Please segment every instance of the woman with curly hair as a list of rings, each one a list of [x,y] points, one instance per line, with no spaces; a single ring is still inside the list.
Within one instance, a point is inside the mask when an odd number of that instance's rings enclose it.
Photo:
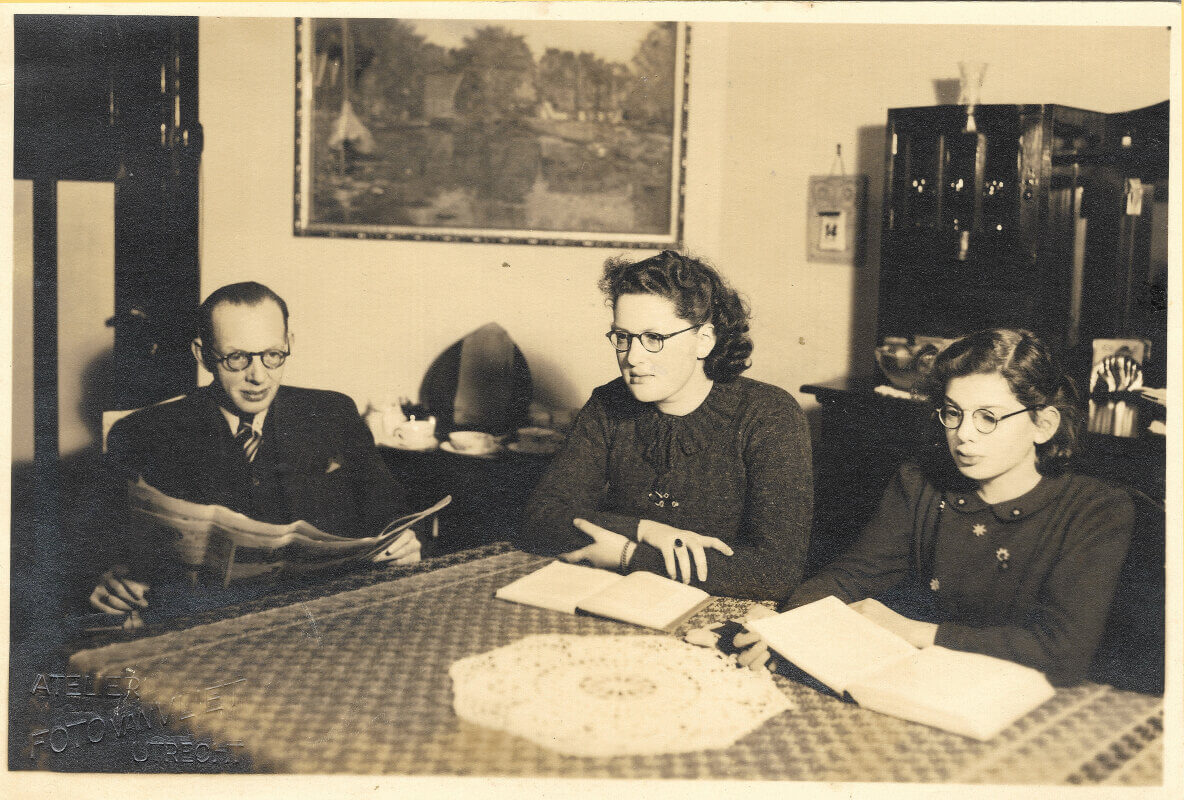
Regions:
[[[949,458],[924,470],[915,464],[903,465],[886,490],[877,513],[850,551],[788,594],[787,610],[832,595],[919,647],[933,645],[994,656],[1037,668],[1058,684],[1074,683],[1085,675],[1101,636],[1135,521],[1132,500],[1124,490],[1064,469],[1075,446],[1081,413],[1076,389],[1038,338],[1024,330],[994,329],[971,334],[954,343],[938,357],[917,394],[931,405],[944,432]],[[768,654],[754,633],[740,633],[734,643],[747,649],[740,661],[756,668],[767,662]]]
[[[532,495],[523,520],[520,544],[529,550],[624,572],[646,570],[695,584],[716,595],[766,599],[784,596],[786,584],[795,585],[803,572],[812,513],[812,481],[809,432],[801,408],[786,391],[739,375],[749,366],[752,347],[745,304],[713,268],[699,260],[669,250],[640,262],[610,258],[599,284],[614,312],[607,338],[614,349],[621,377],[596,389],[578,416],[566,445]]]

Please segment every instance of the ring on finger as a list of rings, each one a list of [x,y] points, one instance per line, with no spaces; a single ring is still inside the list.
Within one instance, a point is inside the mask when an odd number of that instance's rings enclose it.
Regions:
[[[674,548],[676,549],[684,547],[684,541],[680,538],[676,538],[673,543]]]

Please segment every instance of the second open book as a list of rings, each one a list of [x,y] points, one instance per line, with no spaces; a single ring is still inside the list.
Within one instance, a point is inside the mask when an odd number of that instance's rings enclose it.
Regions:
[[[1041,672],[1003,659],[934,646],[918,649],[899,636],[874,623],[832,596],[777,615],[745,623],[748,628],[760,634],[773,650],[840,694],[845,693],[863,707],[985,741],[1052,697],[1055,691]]]
[[[583,612],[643,626],[670,631],[710,602],[711,598],[705,591],[647,572],[635,572],[624,576],[605,570],[555,561],[497,590],[496,598],[572,614]]]

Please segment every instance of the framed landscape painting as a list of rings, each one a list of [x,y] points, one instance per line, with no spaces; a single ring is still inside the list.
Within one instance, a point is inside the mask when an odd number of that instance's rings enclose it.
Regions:
[[[297,20],[296,149],[294,230],[297,235],[645,248],[678,247],[682,237],[689,35],[685,23],[666,22],[371,19],[301,19]]]

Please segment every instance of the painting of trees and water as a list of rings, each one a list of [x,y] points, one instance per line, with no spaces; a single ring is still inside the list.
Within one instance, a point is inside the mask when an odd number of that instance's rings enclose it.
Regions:
[[[651,247],[677,245],[680,238],[685,111],[686,31],[682,23],[662,22],[370,19],[306,19],[298,21],[297,182],[295,229],[298,234]]]

